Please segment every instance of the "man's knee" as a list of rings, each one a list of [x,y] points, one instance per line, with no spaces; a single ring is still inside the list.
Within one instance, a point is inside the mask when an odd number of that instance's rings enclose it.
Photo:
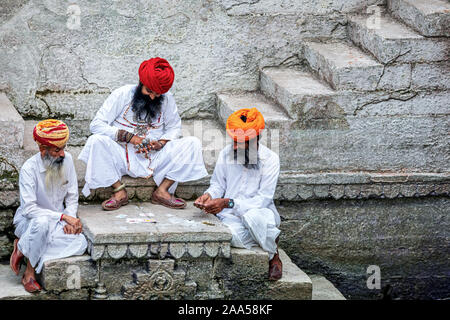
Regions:
[[[33,218],[31,225],[32,230],[31,228],[32,233],[43,232],[47,232],[47,231],[49,227],[49,221],[48,217],[44,216],[40,216],[40,217]]]
[[[202,148],[202,144],[200,140],[197,137],[193,136],[182,137],[184,144],[191,146],[190,147],[190,149],[200,149]]]
[[[262,214],[260,211],[264,209],[254,208],[245,212],[242,216],[243,220],[252,220],[260,218]]]
[[[94,134],[90,136],[87,141],[86,144],[97,145],[101,144],[103,145],[111,142],[113,140],[107,136],[99,134]]]

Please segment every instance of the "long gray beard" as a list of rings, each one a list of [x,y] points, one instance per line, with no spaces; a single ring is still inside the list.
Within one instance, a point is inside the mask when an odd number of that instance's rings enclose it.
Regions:
[[[49,191],[56,187],[57,188],[61,186],[66,179],[64,161],[57,161],[60,159],[51,157],[47,152],[42,160],[45,168],[46,168],[45,183],[46,190]]]

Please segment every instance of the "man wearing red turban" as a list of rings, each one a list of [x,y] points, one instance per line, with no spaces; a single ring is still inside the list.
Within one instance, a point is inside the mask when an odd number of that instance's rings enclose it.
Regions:
[[[225,225],[229,227],[232,233],[231,246],[249,249],[253,246],[259,246],[269,253],[269,280],[279,280],[282,275],[282,263],[279,257],[277,245],[279,234],[280,217],[273,201],[280,169],[279,159],[278,155],[259,142],[262,131],[265,127],[264,116],[255,108],[245,108],[232,113],[227,120],[226,130],[233,142],[221,151],[212,176],[209,188],[195,201],[194,205],[208,213],[217,215]]]
[[[78,158],[87,164],[84,187],[82,191],[85,196],[90,195],[90,189],[112,186],[113,196],[102,203],[103,210],[115,210],[128,203],[128,195],[121,180],[124,175],[147,178],[153,177],[158,187],[152,194],[152,202],[172,208],[181,209],[186,208],[186,201],[173,196],[178,183],[200,179],[207,175],[203,160],[201,142],[195,137],[179,138],[181,131],[181,121],[174,98],[170,90],[174,81],[174,71],[167,60],[157,57],[142,62],[138,71],[140,81],[138,85],[126,85],[113,91],[98,111],[90,125],[91,134]]]
[[[19,238],[14,241],[14,249],[10,259],[10,265],[13,271],[18,275],[20,271],[20,266],[24,257],[28,257],[27,266],[22,278],[22,283],[28,292],[40,291],[41,287],[36,280],[35,273],[41,273],[44,262],[48,260],[83,254],[87,246],[86,238],[81,234],[82,224],[77,217],[78,201],[78,183],[72,156],[64,150],[69,137],[69,130],[66,124],[59,120],[49,119],[38,122],[33,131],[33,137],[39,147],[39,152],[24,163],[19,173],[20,206],[17,210],[14,217],[15,235]]]

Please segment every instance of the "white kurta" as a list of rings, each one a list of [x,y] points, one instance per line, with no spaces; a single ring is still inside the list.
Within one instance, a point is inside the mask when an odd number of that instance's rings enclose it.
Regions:
[[[160,113],[153,121],[151,125],[137,123],[134,119],[134,113],[131,107],[131,102],[137,85],[127,85],[114,90],[105,101],[90,124],[90,129],[93,134],[88,139],[78,158],[86,163],[85,185],[82,191],[85,196],[90,195],[90,189],[110,186],[121,179],[124,174],[134,178],[139,177],[148,178],[152,176],[158,186],[165,177],[176,182],[169,188],[169,192],[173,194],[179,182],[183,182],[195,180],[205,177],[207,173],[203,159],[201,141],[195,137],[186,137],[178,139],[181,133],[181,121],[174,98],[170,91],[165,94]],[[153,140],[170,140],[160,151],[151,151],[147,159],[144,154],[136,154],[134,146],[130,143],[120,143],[116,142],[118,129],[125,130]]]
[[[277,250],[275,240],[279,234],[280,217],[273,200],[279,174],[280,168],[278,155],[260,143],[258,153],[260,161],[258,169],[247,169],[241,164],[232,163],[233,153],[232,145],[228,145],[221,151],[211,179],[210,186],[205,192],[210,194],[212,198],[230,198],[234,200],[234,208],[226,208],[216,215],[223,223],[229,227],[232,233],[231,246],[249,249],[253,246],[259,245],[264,250],[268,252],[271,260]]]
[[[63,213],[77,218],[78,200],[78,183],[72,157],[69,153],[65,152],[64,166],[67,180],[60,186],[53,186],[48,192],[45,187],[45,178],[46,170],[39,152],[25,162],[20,171],[19,179],[20,199],[20,205],[15,214],[13,222],[15,226],[15,235],[19,238],[18,249],[27,257],[37,273],[40,273],[44,262],[49,260],[84,254],[87,244],[84,234],[65,234],[63,229],[67,222],[59,220]]]

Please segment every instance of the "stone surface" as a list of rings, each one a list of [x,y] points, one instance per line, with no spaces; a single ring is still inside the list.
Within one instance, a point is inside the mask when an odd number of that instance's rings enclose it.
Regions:
[[[382,182],[385,190],[375,195],[379,197],[395,197],[399,194],[391,190],[399,189],[401,185],[396,186],[395,182],[402,183],[411,182],[424,184],[424,188],[418,189],[416,196],[437,195],[448,195],[449,184],[449,173],[415,172],[405,172],[397,173],[389,171],[382,172],[362,171],[358,172],[346,171],[336,171],[308,173],[302,173],[298,171],[281,171],[274,197],[277,200],[283,200],[300,201],[319,198],[313,193],[314,185],[319,184],[325,184],[330,186],[328,197],[336,197],[336,192],[350,198],[354,192],[360,193],[361,185]],[[135,195],[132,201],[148,201],[155,187],[153,180],[125,178],[122,180],[129,186],[128,190],[136,189]],[[196,182],[180,184],[177,189],[176,195],[188,199],[194,200],[208,188],[210,176]],[[7,184],[5,189],[0,192],[0,208],[11,208],[15,210],[19,204],[19,194],[17,185]],[[111,188],[97,189],[89,198],[80,197],[80,202],[85,203],[103,201],[111,196]],[[84,181],[80,181],[79,192]]]
[[[283,264],[283,273],[282,278],[277,281],[270,282],[268,291],[266,293],[267,298],[278,300],[311,300],[313,287],[311,280],[306,273],[305,273],[296,266],[282,249],[279,249],[280,258]]]
[[[28,298],[32,296],[32,294],[26,291],[21,283],[21,277],[15,275],[8,264],[0,264],[0,300],[5,299],[10,299],[19,298],[24,299]]]
[[[382,15],[379,19],[378,25],[367,25],[369,16],[359,15],[354,16],[350,16],[348,25],[349,35],[352,41],[370,52],[382,63],[405,62],[424,62],[443,61],[449,59],[449,48],[450,44],[448,39],[436,39],[424,37],[408,27],[392,18],[390,15]]]
[[[12,210],[0,210],[0,234],[1,234],[6,232],[13,227],[13,217],[15,212]]]
[[[0,235],[0,259],[3,260],[7,260],[10,256],[13,250],[13,245],[11,240],[5,235]]]
[[[356,116],[340,114],[341,125],[328,127],[324,130],[305,127],[300,123],[285,118],[277,105],[258,93],[234,94],[218,94],[218,105],[220,117],[223,124],[230,113],[241,107],[258,107],[267,121],[265,144],[280,156],[281,170],[309,171],[332,170],[358,170],[379,171],[411,169],[429,171],[446,171],[449,162],[447,148],[442,139],[446,134],[449,121],[446,109],[446,93],[436,95],[422,94],[414,94],[400,97],[395,93],[384,98],[375,99],[353,110]],[[426,114],[426,101],[441,101],[434,105],[441,110],[442,116],[431,117]],[[374,111],[374,107],[379,108],[376,115],[362,117],[358,116],[366,109]],[[395,116],[379,117],[379,112],[396,113]],[[404,117],[399,114],[422,114],[418,116]],[[386,106],[394,106],[400,109],[385,109]]]
[[[450,36],[450,5],[448,1],[440,0],[387,0],[388,7],[391,13],[425,36]]]
[[[333,283],[349,299],[366,298],[378,298],[379,290],[369,290],[366,285],[367,277],[367,269],[370,264],[380,266],[382,276],[381,286],[393,285],[396,297],[406,299],[428,299],[445,296],[445,287],[448,283],[447,252],[450,244],[447,231],[449,223],[448,212],[449,198],[445,196],[420,198],[332,200],[297,202],[279,204],[277,208],[282,218],[280,245],[297,265],[307,273],[320,273]]]
[[[342,293],[337,290],[333,284],[324,277],[319,275],[309,275],[312,283],[312,300],[346,300]]]
[[[186,281],[186,274],[183,270],[174,270],[175,260],[149,260],[147,266],[147,270],[135,272],[133,274],[133,282],[124,285],[122,289],[122,293],[125,299],[138,299],[142,300],[157,299],[183,299],[192,298],[197,288],[196,282],[190,281]]]
[[[343,42],[328,42],[324,43],[312,42],[305,42],[304,54],[311,68],[315,71],[335,89],[353,89],[370,91],[376,89],[383,72],[383,66],[357,48],[349,45]]]
[[[113,1],[99,3],[83,0],[72,4],[53,0],[39,2],[8,2],[2,7],[3,20],[0,24],[0,50],[2,58],[0,62],[0,83],[6,87],[11,100],[22,115],[29,117],[57,117],[76,120],[91,118],[109,93],[120,86],[138,81],[138,67],[142,61],[154,56],[164,56],[175,69],[176,79],[172,90],[183,118],[214,118],[214,93],[239,87],[245,90],[255,90],[258,86],[258,68],[270,65],[278,65],[289,59],[295,60],[303,38],[310,37],[344,38],[346,34],[345,27],[345,12],[360,9],[366,5],[359,0],[346,1],[334,0],[326,4],[302,4],[276,5],[278,10],[259,15],[255,13],[269,9],[262,2],[246,9],[247,1],[200,1],[194,4],[179,0],[159,0],[152,3]],[[381,0],[371,0],[370,3],[379,3]]]
[[[20,148],[23,146],[24,132],[24,121],[20,115],[16,110],[8,98],[4,93],[0,93],[0,144],[7,147],[14,148]]]
[[[250,249],[236,248],[232,247],[231,250],[231,259],[228,261],[223,260],[215,266],[215,272],[230,280],[246,280],[263,281],[267,279],[269,258],[268,253],[264,251],[259,247],[253,247]]]
[[[79,256],[75,256],[61,259],[50,260],[45,262],[40,276],[40,282],[46,291],[58,292],[70,290],[77,290],[88,287],[95,287],[97,276],[97,269],[94,262],[91,259],[89,255],[83,255]]]
[[[300,104],[303,109],[303,112],[307,112],[311,108],[325,100],[327,101],[337,93],[327,85],[316,79],[311,73],[290,68],[266,68],[261,71],[260,78],[262,92],[269,97],[277,101],[288,113],[294,119],[299,118]]]
[[[420,115],[437,114],[444,115],[448,114],[447,100],[449,99],[449,91],[425,92],[396,92],[392,93],[384,92],[363,93],[351,91],[334,91],[314,78],[312,74],[306,71],[289,68],[274,67],[261,70],[261,89],[264,94],[277,101],[289,114],[293,118],[298,120],[302,129],[316,129],[320,130],[346,128],[346,116],[351,115],[369,116],[374,115],[381,116]],[[436,75],[445,71],[445,65],[439,64],[434,67],[428,64],[428,69],[418,64],[414,67],[418,69],[422,68],[426,71],[435,70],[435,76],[430,78],[420,77],[418,72],[414,73],[414,82],[422,81],[424,83],[421,88],[444,87],[448,77],[444,74],[440,78]],[[391,66],[385,69],[385,73],[380,81],[380,86],[389,81],[389,76],[395,71],[401,72],[404,67],[408,75],[404,85],[410,85],[411,79],[411,72],[409,64]]]
[[[225,287],[229,292],[231,299],[263,299],[276,300],[280,299],[285,300],[310,300],[312,289],[310,278],[294,264],[283,250],[279,249],[280,258],[283,264],[283,275],[281,279],[274,282],[268,280],[268,273],[269,263],[268,254],[257,247],[252,247],[251,250],[238,248],[231,248],[231,260],[219,260],[215,265],[215,276],[223,278]]]
[[[255,92],[250,93],[238,94],[226,93],[228,94],[218,94],[218,111],[220,119],[223,125],[225,125],[228,118],[233,112],[243,108],[251,108],[255,107],[264,115],[264,119],[268,126],[271,125],[283,124],[290,120],[283,110],[262,94]]]
[[[248,1],[235,0],[199,2],[194,5],[177,0],[152,2],[152,7],[119,1],[100,3],[77,1],[81,11],[81,29],[70,29],[67,4],[51,0],[39,2],[5,0],[1,9],[0,36],[0,91],[6,93],[26,122],[52,116],[65,120],[73,130],[70,153],[77,154],[89,134],[89,121],[111,91],[126,83],[136,83],[139,62],[157,54],[169,59],[175,69],[176,78],[173,90],[183,119],[194,119],[192,128],[196,129],[200,118],[211,119],[216,116],[216,94],[236,89],[253,92],[261,87],[271,99],[261,98],[259,102],[269,101],[287,119],[270,123],[270,127],[279,129],[278,135],[267,134],[268,146],[278,140],[282,169],[275,197],[283,205],[292,204],[301,215],[281,209],[286,237],[285,248],[301,268],[323,274],[350,298],[375,297],[379,292],[368,292],[365,286],[367,265],[376,263],[382,267],[383,285],[392,284],[397,296],[403,298],[440,298],[448,296],[448,262],[443,260],[448,249],[446,210],[449,191],[448,104],[449,98],[448,63],[439,59],[448,44],[441,31],[448,33],[448,12],[442,11],[443,1],[387,1],[395,14],[422,33],[439,31],[440,38],[423,38],[392,19],[381,18],[385,28],[371,32],[362,28],[351,36],[361,38],[361,47],[389,66],[382,66],[379,77],[367,66],[350,69],[352,78],[337,79],[338,93],[332,94],[308,95],[306,83],[319,90],[321,85],[334,92],[311,72],[266,82],[260,71],[288,69],[303,72],[304,58],[313,57],[302,42],[323,41],[330,45],[351,35],[354,20],[347,23],[347,13],[363,12],[369,4],[385,5],[385,1],[342,0],[281,2],[272,0]],[[109,289],[117,293],[122,288],[113,280],[131,281],[131,268],[142,269],[144,259],[165,257],[179,259],[181,271],[186,272],[186,287],[199,289],[195,298],[229,297],[235,288],[236,295],[260,297],[269,284],[262,282],[256,285],[250,281],[227,287],[222,279],[201,278],[201,269],[213,274],[213,259],[225,259],[234,251],[222,243],[196,244],[160,242],[151,244],[111,245],[90,246],[94,255],[121,258],[104,262]],[[0,147],[0,207],[15,210],[19,203],[17,180],[19,168],[36,150],[34,146],[25,150]],[[210,120],[219,130],[208,135],[206,160],[210,174],[224,134],[223,123]],[[134,201],[147,200],[155,186],[153,180],[125,178]],[[179,186],[176,194],[193,199],[205,190],[209,182],[207,178]],[[89,297],[89,288],[46,295],[55,298]],[[318,56],[331,74],[339,74],[338,61]],[[110,189],[96,190],[87,201],[96,201],[109,197]],[[76,163],[81,189],[84,175],[83,165]],[[365,59],[341,59],[351,66]],[[1,235],[7,249],[11,237]],[[303,76],[297,87],[288,87]],[[124,264],[128,256],[136,259]]]
[[[417,64],[413,67],[412,71],[411,82],[411,87],[414,89],[450,89],[450,64],[449,60],[441,63],[437,63]]]
[[[228,228],[221,223],[219,219],[212,215],[206,215],[189,202],[187,208],[183,210],[169,209],[163,206],[154,205],[150,203],[131,204],[112,212],[103,211],[99,205],[80,205],[78,214],[84,226],[84,232],[90,244],[89,251],[94,261],[103,258],[119,259],[127,256],[127,251],[133,256],[133,250],[129,251],[128,245],[158,245],[157,253],[161,259],[170,251],[170,245],[174,243],[187,245],[177,250],[175,255],[180,255],[179,250],[185,250],[186,254],[195,257],[205,254],[223,255],[228,256],[229,245],[231,234]],[[213,250],[204,248],[205,243],[213,243],[218,247]]]
[[[305,0],[290,1],[262,0],[252,0],[248,1],[238,0],[227,0],[221,2],[229,15],[243,15],[258,14],[262,15],[279,14],[294,14],[300,12],[304,14],[310,14],[319,15],[336,13],[336,11],[345,13],[348,12],[359,11],[366,8],[366,6],[380,4],[384,1],[376,0],[369,0],[365,1],[353,0],[333,0],[325,2],[321,2]]]

